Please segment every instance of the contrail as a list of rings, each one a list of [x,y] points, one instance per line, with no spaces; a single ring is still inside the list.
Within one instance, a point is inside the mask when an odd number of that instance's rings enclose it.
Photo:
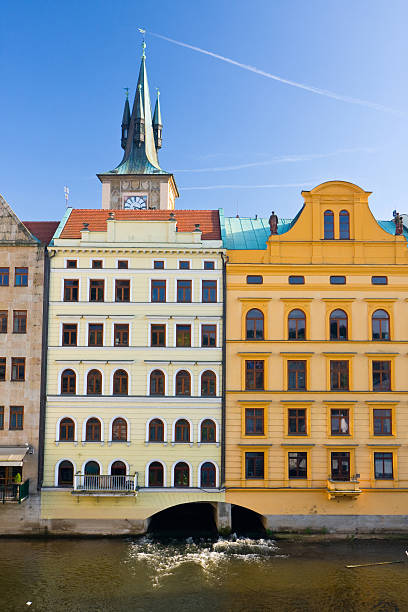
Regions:
[[[376,149],[367,147],[365,148],[343,149],[327,153],[291,155],[281,156],[274,157],[268,160],[247,163],[236,165],[212,167],[174,170],[175,173],[193,173],[216,172],[238,170],[255,167],[267,166],[280,163],[289,163],[313,160],[327,158],[346,153],[367,152],[371,153],[376,151]]]
[[[253,189],[276,188],[301,187],[302,188],[309,185],[317,184],[316,181],[306,181],[301,183],[275,184],[249,185],[234,185],[234,184],[202,186],[188,187],[180,187],[181,191],[194,190],[206,190],[229,189]]]
[[[149,34],[156,37],[179,46],[193,50],[236,66],[243,69],[297,88],[301,89],[323,96],[341,101],[374,109],[380,111],[394,114],[404,116],[403,112],[372,102],[335,93],[327,90],[304,84],[284,78],[262,70],[250,65],[244,64],[216,53],[173,39],[151,31],[148,31]]]

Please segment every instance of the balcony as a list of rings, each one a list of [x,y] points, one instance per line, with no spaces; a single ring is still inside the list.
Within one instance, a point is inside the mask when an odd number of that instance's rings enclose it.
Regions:
[[[76,473],[74,476],[74,488],[72,492],[73,495],[90,496],[137,496],[138,486],[138,473],[131,475],[101,475]]]
[[[29,497],[29,478],[22,483],[15,483],[11,482],[5,483],[4,482],[0,484],[0,503],[4,504],[12,502],[21,504],[20,503]]]
[[[341,497],[355,499],[360,495],[362,491],[359,487],[359,481],[357,478],[353,478],[347,481],[339,481],[331,479],[327,480],[327,490],[328,499],[331,500]]]

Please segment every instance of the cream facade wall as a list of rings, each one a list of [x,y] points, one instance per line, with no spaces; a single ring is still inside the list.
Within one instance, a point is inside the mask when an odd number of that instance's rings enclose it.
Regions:
[[[194,491],[194,501],[223,501],[224,495],[220,490],[221,457],[222,327],[222,265],[220,241],[202,241],[200,232],[175,232],[174,221],[128,222],[108,220],[108,232],[82,232],[81,240],[55,239],[51,264],[45,463],[42,515],[44,519],[115,519],[144,520],[157,511],[178,503],[185,503]],[[100,463],[100,474],[109,474],[113,461],[123,461],[129,475],[138,474],[137,496],[109,497],[73,495],[72,488],[58,488],[58,466],[64,459],[72,462],[75,472],[84,473],[86,463],[91,460]],[[152,489],[148,487],[148,468],[152,461],[161,462],[164,468],[164,487]],[[201,490],[201,465],[212,461],[217,471],[216,487],[206,491]],[[128,396],[113,396],[113,374],[117,369],[126,370],[129,382]],[[190,466],[189,488],[174,488],[174,465],[183,461]],[[102,394],[98,396],[87,395],[86,378],[91,368],[102,372]],[[201,397],[201,374],[207,369],[215,373],[217,390],[214,397]],[[179,370],[187,370],[191,376],[191,396],[176,396],[175,377]],[[150,396],[150,373],[158,368],[165,374],[165,396]],[[76,372],[76,395],[61,395],[61,374],[66,368]],[[86,420],[96,416],[102,424],[101,442],[87,442],[85,432]],[[217,346],[204,349],[201,344],[201,327],[207,323],[217,326]],[[192,280],[192,303],[176,302],[176,286],[179,279]],[[89,279],[105,279],[104,302],[89,302]],[[64,279],[79,279],[79,297],[77,302],[63,302]],[[59,439],[59,423],[66,416],[75,422],[75,441],[64,442]],[[191,439],[188,443],[175,442],[174,425],[179,418],[190,422]],[[77,346],[62,346],[62,327],[65,323],[77,323],[78,337]],[[191,347],[176,347],[175,332],[177,324],[191,325]],[[212,444],[200,440],[200,424],[205,419],[212,419],[216,425],[216,441]],[[164,422],[164,442],[149,442],[148,424],[155,417]],[[127,441],[112,442],[112,422],[117,416],[127,421]],[[103,324],[103,346],[88,347],[88,326],[93,323]],[[151,324],[163,324],[166,328],[166,347],[151,347]],[[217,301],[209,304],[202,301],[202,280],[217,280]],[[114,324],[129,324],[129,347],[114,346]],[[151,302],[151,282],[156,279],[166,280],[166,302]],[[115,282],[130,279],[130,302],[115,302]],[[179,269],[179,260],[190,261],[190,270]],[[213,261],[215,270],[204,270],[203,261]],[[102,269],[91,268],[93,259],[102,260]],[[118,269],[118,260],[128,260],[128,269]],[[154,269],[154,260],[164,261],[164,269]],[[67,268],[67,260],[77,260],[77,268]]]

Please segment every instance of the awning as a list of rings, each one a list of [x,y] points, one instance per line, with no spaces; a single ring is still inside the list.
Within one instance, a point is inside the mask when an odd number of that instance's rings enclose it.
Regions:
[[[23,460],[28,450],[28,447],[0,447],[0,467],[4,467],[23,466]]]

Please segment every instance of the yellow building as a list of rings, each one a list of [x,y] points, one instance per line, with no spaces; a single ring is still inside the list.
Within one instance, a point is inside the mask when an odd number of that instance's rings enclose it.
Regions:
[[[332,181],[303,193],[304,205],[294,220],[280,222],[275,233],[276,219],[271,218],[272,235],[266,219],[221,219],[221,229],[229,260],[227,266],[226,501],[256,511],[264,517],[265,526],[272,530],[324,529],[338,531],[406,530],[406,515],[408,504],[408,387],[408,300],[407,296],[408,264],[407,241],[399,222],[376,222],[368,206],[369,193],[350,183]]]

